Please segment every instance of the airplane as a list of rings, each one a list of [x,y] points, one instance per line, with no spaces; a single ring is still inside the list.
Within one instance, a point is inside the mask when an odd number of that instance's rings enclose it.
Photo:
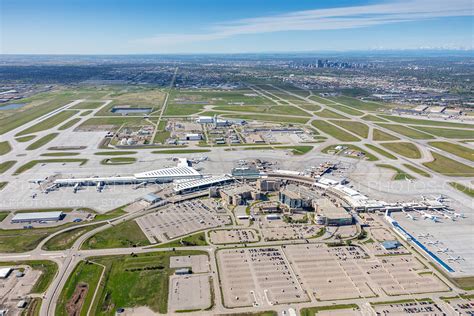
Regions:
[[[136,189],[143,187],[146,187],[147,183],[148,182],[142,182],[140,183],[133,188],[133,189],[137,190]]]
[[[419,234],[418,237],[421,238],[427,238],[431,236],[429,233],[425,233],[427,234]]]
[[[32,180],[27,181],[30,183],[38,184],[38,185],[45,181],[44,179],[34,179]]]
[[[446,197],[442,195],[440,195],[436,197],[435,196],[435,200],[439,202],[443,202],[448,201],[450,200]]]
[[[463,260],[465,259],[460,256],[455,257],[451,256],[448,258],[448,261],[453,261],[457,262],[458,261]]]
[[[440,244],[440,241],[436,240],[437,241],[429,241],[428,244],[431,245],[436,245]]]
[[[73,190],[74,194],[75,193],[80,189],[80,183],[79,182],[75,184]]]
[[[412,220],[416,220],[416,218],[412,215],[408,213],[406,213],[406,218],[408,218]]]
[[[104,187],[104,185],[102,181],[100,181],[97,183],[96,190],[97,188],[97,192],[102,192],[102,191]]]
[[[37,193],[35,193],[31,195],[31,199],[32,197],[33,199],[37,197]]]
[[[423,212],[422,215],[423,219],[430,219],[434,221],[434,222],[438,222],[438,218],[439,219],[437,216],[433,215]]]
[[[436,252],[443,253],[447,253],[452,251],[448,248],[444,248],[446,249],[440,249]]]

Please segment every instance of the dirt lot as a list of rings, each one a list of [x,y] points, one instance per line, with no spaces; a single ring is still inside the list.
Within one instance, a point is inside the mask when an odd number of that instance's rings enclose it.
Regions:
[[[76,287],[74,292],[70,300],[67,302],[66,307],[67,314],[70,316],[79,316],[81,312],[82,306],[84,302],[87,295],[88,289],[88,285],[85,283],[79,283]]]

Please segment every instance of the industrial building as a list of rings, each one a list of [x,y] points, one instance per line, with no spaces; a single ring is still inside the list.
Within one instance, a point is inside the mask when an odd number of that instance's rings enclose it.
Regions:
[[[150,194],[146,194],[142,199],[150,204],[154,204],[160,201],[161,199],[160,197],[153,193],[148,193]]]
[[[41,212],[21,213],[15,214],[11,220],[11,223],[20,223],[33,222],[54,221],[58,221],[62,219],[62,217],[63,219],[65,214],[61,211],[53,211],[49,212]]]

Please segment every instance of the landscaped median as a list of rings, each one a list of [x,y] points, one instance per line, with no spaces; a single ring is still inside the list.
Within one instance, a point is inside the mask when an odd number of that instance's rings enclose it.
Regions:
[[[434,171],[447,176],[456,177],[474,177],[474,167],[472,167],[454,160],[439,154],[435,152],[431,152],[433,159],[431,162],[427,162],[423,163],[424,166]]]
[[[378,164],[375,166],[382,168],[388,169],[394,171],[395,171],[395,175],[392,178],[392,180],[411,180],[416,178],[413,176],[398,168],[391,165],[385,164]]]
[[[136,158],[132,157],[112,157],[108,158],[102,159],[100,163],[103,165],[119,165],[132,164],[136,162]]]

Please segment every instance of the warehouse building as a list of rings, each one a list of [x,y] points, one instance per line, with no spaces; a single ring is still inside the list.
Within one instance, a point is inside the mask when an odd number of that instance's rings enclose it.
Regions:
[[[21,213],[15,214],[11,220],[11,223],[18,223],[35,222],[54,221],[58,221],[64,218],[65,214],[61,211],[53,211],[51,212],[41,212]]]
[[[8,267],[4,268],[0,268],[0,279],[4,279],[8,278],[8,277],[11,273],[13,270],[12,268]]]

